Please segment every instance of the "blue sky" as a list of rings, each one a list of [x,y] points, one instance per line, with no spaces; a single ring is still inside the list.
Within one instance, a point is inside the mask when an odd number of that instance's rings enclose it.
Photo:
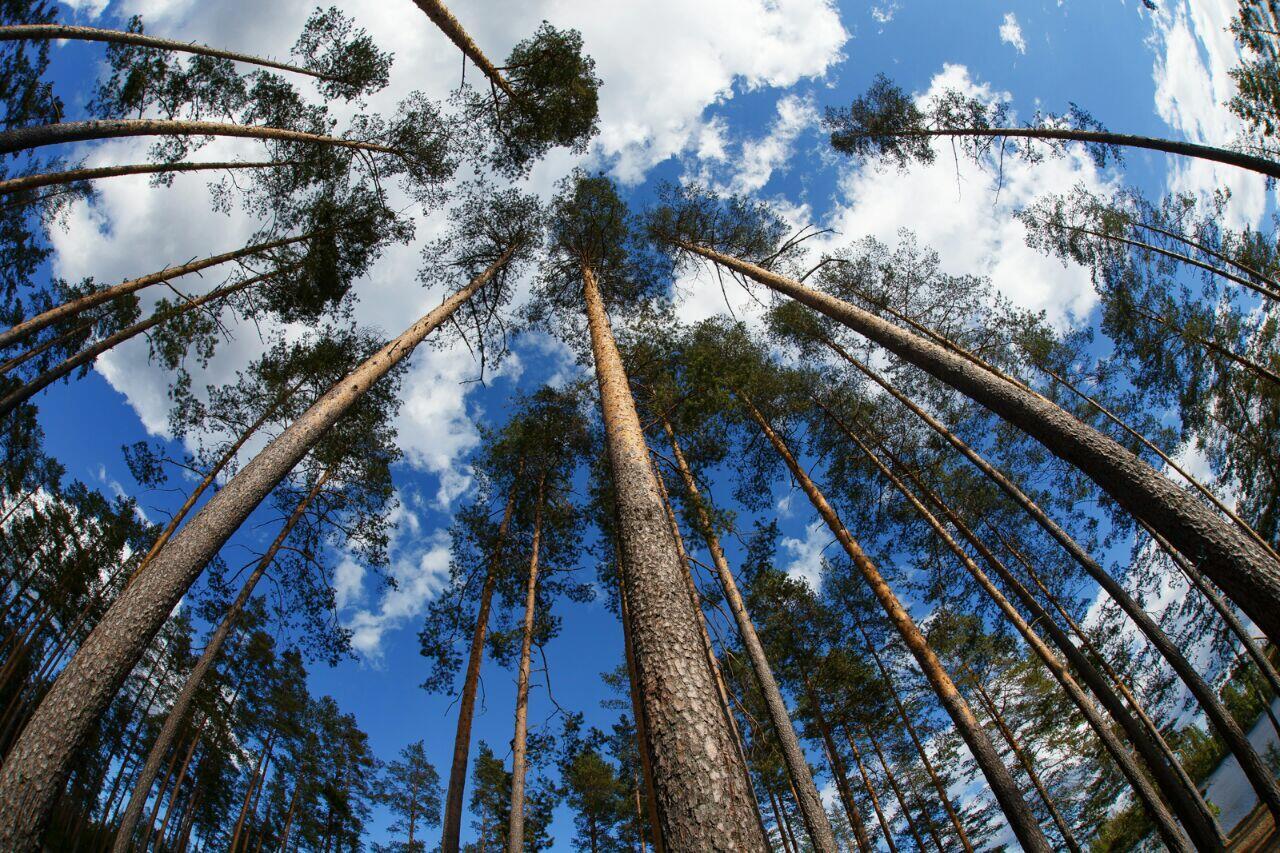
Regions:
[[[1220,103],[1229,96],[1230,38],[1222,32],[1235,5],[1227,0],[1163,0],[1154,14],[1135,0],[1056,0],[831,2],[827,0],[608,0],[457,0],[449,5],[482,47],[499,58],[542,20],[581,30],[602,78],[601,134],[583,158],[557,152],[534,170],[527,185],[544,195],[575,163],[609,170],[639,202],[662,180],[697,179],[773,201],[794,220],[833,226],[842,241],[870,234],[892,242],[900,228],[914,228],[954,272],[986,272],[1014,303],[1043,310],[1058,324],[1088,323],[1094,305],[1087,275],[1027,250],[1010,212],[1044,192],[1066,190],[1079,181],[1099,189],[1119,179],[1074,156],[1032,167],[1011,163],[998,200],[989,173],[942,155],[934,165],[905,175],[888,168],[858,167],[832,155],[816,123],[824,107],[847,104],[881,71],[915,93],[950,84],[1009,102],[1020,116],[1080,104],[1111,129],[1223,144],[1234,130]],[[470,486],[466,454],[477,445],[476,423],[501,421],[512,392],[576,370],[563,348],[547,340],[525,340],[485,387],[469,382],[476,369],[464,352],[424,349],[413,358],[399,427],[406,460],[396,472],[401,503],[393,556],[400,589],[386,594],[351,570],[341,574],[342,619],[356,630],[359,659],[311,674],[315,691],[330,693],[357,717],[383,759],[420,737],[437,767],[446,771],[455,721],[449,700],[417,689],[425,671],[417,650],[417,622],[448,564],[443,528]],[[151,190],[144,179],[104,181],[98,203],[75,207],[55,241],[54,273],[70,279],[90,274],[109,282],[237,245],[254,223],[210,211],[203,180],[183,175],[170,190]],[[57,385],[39,401],[51,451],[65,462],[72,477],[138,497],[145,510],[167,508],[170,496],[141,492],[124,466],[120,445],[165,434],[164,375],[147,364],[145,341],[109,354],[75,389]],[[285,55],[314,4],[303,0],[77,0],[62,10],[67,20],[113,27],[138,12],[152,33],[252,52]],[[457,82],[459,56],[409,0],[337,3],[397,56],[390,87],[372,105],[384,109],[415,87],[441,97]],[[616,621],[598,604],[566,605],[563,635],[546,649],[556,700],[605,728],[613,717],[597,704],[607,695],[597,677],[621,658],[621,636]],[[438,299],[415,280],[418,250],[440,224],[427,218],[414,245],[388,252],[360,288],[359,320],[393,332]],[[1258,222],[1270,205],[1261,178],[1132,152],[1124,165],[1124,180],[1152,193],[1231,185],[1237,222]],[[489,664],[475,733],[502,752],[510,737],[513,677]],[[795,501],[778,513],[786,538],[781,554],[794,572],[812,576],[827,539]],[[56,47],[56,83],[74,118],[101,53],[90,45]],[[677,287],[681,318],[692,321],[725,310],[719,287],[693,276]],[[241,329],[196,383],[223,381],[259,351],[252,329]],[[147,143],[120,141],[81,150],[91,164],[139,161]],[[211,160],[249,150],[246,144],[224,140],[207,149]],[[558,849],[566,849],[573,830],[563,809],[554,828]],[[533,694],[531,721],[551,714],[544,687]],[[751,317],[750,301],[730,292],[734,310]],[[377,841],[386,818],[379,814],[372,837]]]

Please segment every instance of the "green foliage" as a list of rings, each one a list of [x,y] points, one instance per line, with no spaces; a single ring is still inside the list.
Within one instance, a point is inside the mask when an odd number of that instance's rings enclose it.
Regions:
[[[427,828],[439,825],[441,816],[440,807],[442,796],[438,773],[426,757],[424,741],[420,740],[402,748],[399,760],[388,763],[376,788],[377,801],[396,816],[387,831],[405,839],[393,841],[386,845],[375,845],[380,853],[427,853],[428,845],[424,838]]]
[[[292,52],[304,60],[304,67],[325,76],[316,83],[325,98],[340,98],[351,100],[383,89],[389,83],[389,72],[392,61],[391,54],[379,50],[372,38],[362,29],[357,29],[352,22],[335,7],[324,9],[317,8],[309,18]]]

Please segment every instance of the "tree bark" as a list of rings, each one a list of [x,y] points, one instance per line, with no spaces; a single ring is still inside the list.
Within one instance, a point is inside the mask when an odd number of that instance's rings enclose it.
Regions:
[[[165,174],[212,170],[229,170],[271,168],[292,165],[290,161],[244,162],[238,161],[218,162],[170,163],[150,163],[76,169],[58,172],[26,175],[0,181],[0,195],[29,191],[45,187],[113,177],[146,174]]]
[[[23,24],[0,27],[0,42],[19,40],[77,40],[132,45],[205,56],[247,63],[263,67],[329,80],[337,79],[307,68],[279,62],[262,57],[219,49],[203,45],[160,38],[139,33],[90,27],[53,24]]]
[[[1211,577],[1274,642],[1280,641],[1280,566],[1256,543],[1118,443],[1086,425],[1046,399],[987,372],[970,361],[859,308],[757,266],[699,246],[679,241],[676,245],[747,276],[822,313],[865,336],[991,410],[995,414],[1037,439],[1051,452],[1080,469],[1134,516],[1147,522]]]
[[[661,422],[668,439],[689,503],[694,511],[697,524],[713,563],[727,604],[734,617],[738,632],[750,660],[768,712],[771,725],[779,742],[787,772],[796,788],[799,805],[811,840],[817,851],[834,853],[837,849],[835,838],[807,761],[796,734],[780,690],[717,536],[704,500],[669,419],[663,415]]]
[[[1122,770],[1170,849],[1188,849],[1168,810],[1063,663],[925,505],[887,465],[833,413],[824,406],[824,410],[912,506],[1002,612],[1072,700]],[[1205,820],[1208,811],[1194,786],[1186,790],[1164,762],[1165,756],[1153,745],[1150,733],[1129,715],[1095,667],[1029,594],[1021,596],[1036,621],[1044,626],[1059,647],[1129,735],[1171,801],[1180,806],[1178,811],[1204,849],[1211,849],[1222,842],[1212,820]],[[1025,593],[1025,589],[953,510],[887,447],[881,446],[883,451],[973,546],[1008,586]]]
[[[198,691],[259,581],[273,562],[278,552],[328,480],[328,470],[319,476],[311,489],[298,503],[272,543],[245,581],[232,604],[207,642],[200,658],[189,674],[173,704],[141,770],[116,834],[113,853],[127,853],[136,823],[141,814],[163,757],[174,743]]]
[[[181,265],[167,268],[123,283],[70,300],[21,322],[0,333],[0,348],[5,348],[55,323],[112,300],[135,292],[150,286],[225,263],[286,246],[306,241],[318,236],[319,231],[306,234],[252,245],[229,252]]]
[[[863,853],[871,853],[872,848],[864,820],[853,796],[849,783],[847,769],[832,736],[831,731],[821,707],[821,701],[807,672],[802,669],[800,674],[827,757],[838,792],[859,849]]]
[[[137,119],[98,119],[22,127],[0,132],[0,155],[13,154],[45,146],[126,137],[149,136],[217,136],[318,144],[399,156],[405,152],[384,145],[282,128],[193,120]]]
[[[1025,849],[1047,853],[1051,849],[1024,797],[970,708],[911,616],[870,559],[853,538],[834,510],[779,436],[748,397],[739,395],[749,414],[784,461],[795,479],[869,585],[887,616],[909,649],[982,770],[1013,831]],[[967,851],[973,850],[956,817],[952,817]]]
[[[196,749],[201,739],[203,723],[193,734],[177,776],[173,784],[169,805],[166,810],[164,818],[158,831],[154,833],[153,838],[157,850],[163,850],[163,841],[166,834],[166,830],[175,811],[180,793]]]
[[[774,822],[784,853],[793,853],[794,849],[788,835],[786,827],[784,826],[781,808],[780,808],[776,792],[770,787],[766,786],[767,793],[769,797],[771,809],[773,813]]]
[[[118,331],[87,347],[19,387],[0,399],[0,418],[7,417],[12,411],[48,386],[61,379],[68,376],[78,368],[92,363],[102,354],[127,341],[165,322],[247,289],[297,266],[297,264],[243,280],[234,284],[218,288],[198,297],[190,298],[167,310],[155,313],[146,319]]]
[[[861,753],[852,735],[845,729],[844,733],[849,744],[856,764],[871,802],[887,846],[888,846],[890,853],[897,853],[897,847],[894,841],[891,826],[884,813],[878,795],[862,759]]]
[[[508,841],[508,853],[524,853],[524,794],[526,773],[527,719],[531,650],[536,614],[539,561],[546,476],[545,471],[538,481],[530,561],[526,586],[526,596],[515,710],[515,730],[512,743],[513,755]]]
[[[754,797],[743,786],[744,774],[717,698],[714,679],[703,651],[695,612],[686,590],[649,457],[649,452],[593,269],[582,266],[584,298],[616,498],[635,662],[652,750],[655,793],[664,844],[679,850],[732,849],[761,852],[768,848],[755,815]]]
[[[910,809],[905,796],[877,740],[871,731],[867,728],[866,733],[888,782],[893,790],[901,811],[907,824],[918,851],[923,851],[925,846],[912,817]],[[931,821],[926,821],[926,827],[937,850],[943,851],[941,842],[932,826]]]
[[[502,74],[484,54],[443,2],[439,0],[414,0],[417,5],[451,42],[470,59],[491,83],[513,100],[517,99],[516,94]]]
[[[459,843],[472,725],[492,598],[497,579],[497,573],[515,505],[516,483],[513,482],[498,530],[493,552],[490,556],[481,592],[459,707],[459,713],[445,806],[441,847],[442,853],[459,853]],[[519,464],[516,479],[517,484],[523,473],[524,463],[522,459]]]
[[[237,853],[240,841],[248,816],[251,801],[264,773],[274,747],[276,734],[273,730],[264,745],[246,790],[240,813],[233,831],[228,849],[229,853]]]
[[[620,615],[624,637],[624,649],[629,679],[629,692],[632,705],[637,737],[637,752],[639,756],[646,795],[646,803],[653,839],[654,853],[663,853],[665,847],[663,842],[657,808],[656,788],[654,782],[653,761],[650,751],[652,742],[648,735],[648,729],[645,717],[645,709],[640,698],[640,681],[635,661],[625,583],[622,572],[621,543],[614,543],[619,554],[618,567],[620,582],[619,593]]]
[[[445,321],[508,262],[518,248],[513,246],[476,278],[422,318],[337,384],[233,477],[163,549],[146,572],[118,598],[53,685],[0,769],[0,847],[19,853],[38,850],[40,834],[75,755],[117,689],[177,603],[210,560],[244,520],[304,456],[331,425],[396,364],[408,356],[427,335]]]

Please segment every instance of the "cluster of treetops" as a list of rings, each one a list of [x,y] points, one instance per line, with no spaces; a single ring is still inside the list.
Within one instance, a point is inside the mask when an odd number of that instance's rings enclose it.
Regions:
[[[1268,819],[1280,817],[1276,761],[1247,738],[1280,689],[1273,649],[1280,636],[1280,257],[1275,230],[1225,227],[1232,199],[1076,191],[1039,199],[1018,213],[1030,245],[1088,270],[1100,300],[1098,328],[1066,332],[1004,301],[981,276],[956,275],[905,232],[895,247],[787,226],[766,204],[673,185],[646,211],[632,211],[608,177],[573,172],[547,203],[518,189],[518,180],[553,147],[584,152],[597,127],[598,80],[579,33],[543,24],[497,67],[437,0],[415,2],[483,75],[442,103],[412,93],[385,119],[366,100],[388,85],[392,57],[338,10],[316,10],[285,62],[148,36],[136,18],[122,31],[58,24],[54,2],[0,0],[0,358],[0,574],[0,847],[6,850],[356,850],[374,804],[394,813],[392,850],[460,850],[468,772],[475,849],[545,850],[554,809],[572,808],[578,850],[971,850],[1003,840],[1031,851],[1128,848],[1148,837],[1175,851],[1224,850],[1230,842],[1202,782],[1224,757],[1233,756]],[[305,661],[333,664],[351,653],[351,632],[337,617],[336,566],[343,559],[388,576],[399,381],[418,344],[468,345],[484,372],[526,331],[557,336],[574,351],[588,378],[521,394],[471,459],[477,485],[453,520],[450,582],[430,604],[420,636],[429,690],[457,694],[454,755],[444,785],[419,741],[385,764],[334,699],[309,694]],[[1224,148],[1111,133],[1078,108],[1016,124],[1006,106],[950,92],[925,101],[878,77],[865,95],[825,118],[837,152],[909,166],[935,157],[934,136],[997,171],[1004,159],[1088,155],[1104,166],[1135,146],[1280,177],[1280,31],[1275,0],[1242,0],[1233,29],[1246,59],[1234,73],[1243,137]],[[212,171],[214,205],[259,224],[246,244],[117,283],[50,278],[51,228],[109,178],[142,174],[161,187],[186,171]],[[139,485],[183,498],[165,523],[76,481],[44,450],[37,395],[85,374],[100,355],[140,335],[169,379],[169,440],[124,448]],[[616,723],[606,734],[564,708],[530,725],[530,688],[565,605],[601,594],[619,618],[626,659],[607,676]],[[388,246],[413,240],[416,217],[444,210],[450,224],[424,251],[421,282],[444,299],[395,338],[353,322],[354,288]],[[831,543],[815,586],[783,571],[771,498],[779,481],[795,485]],[[753,295],[760,321],[675,322],[671,282],[698,269]],[[106,67],[82,119],[68,120],[48,73],[53,39],[100,44]],[[517,674],[510,751],[470,746],[485,654]],[[225,385],[197,388],[193,379],[235,330],[257,327],[263,352]],[[123,137],[152,141],[146,162],[90,167],[67,159],[67,144]],[[260,156],[203,162],[197,153],[220,136]]]

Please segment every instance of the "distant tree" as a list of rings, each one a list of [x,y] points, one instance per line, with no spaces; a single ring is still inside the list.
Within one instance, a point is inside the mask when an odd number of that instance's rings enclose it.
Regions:
[[[439,824],[441,792],[438,773],[426,757],[424,741],[417,741],[401,749],[400,760],[387,763],[376,789],[377,800],[397,817],[388,828],[389,833],[405,836],[403,841],[398,840],[374,847],[381,853],[424,853],[428,849],[423,830]]]

